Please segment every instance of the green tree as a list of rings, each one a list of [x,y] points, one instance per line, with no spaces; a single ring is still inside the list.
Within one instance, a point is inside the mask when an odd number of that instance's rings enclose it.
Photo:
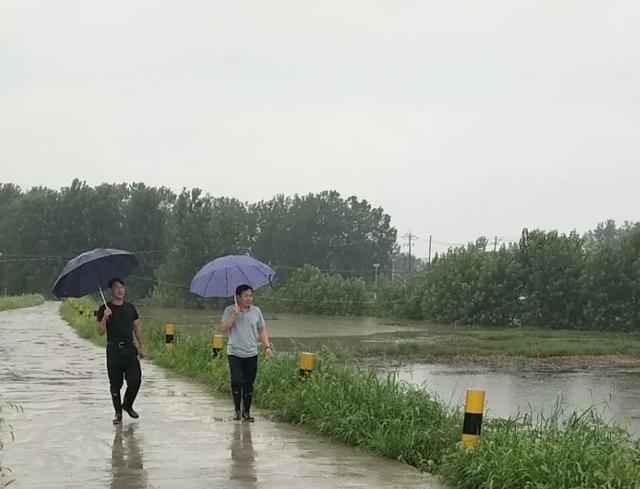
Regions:
[[[390,225],[390,217],[380,208],[374,208],[365,200],[360,200],[353,196],[345,199],[337,192],[325,192],[290,198],[279,195],[269,201],[263,201],[251,207],[255,217],[257,234],[252,249],[255,255],[280,267],[280,278],[286,278],[288,269],[298,268],[310,263],[324,270],[347,275],[373,277],[373,263],[379,263],[383,269],[391,269],[391,254],[395,251],[397,231]]]
[[[585,314],[591,324],[600,328],[609,329],[640,330],[640,317],[638,313],[640,305],[640,223],[628,228],[621,236],[619,242],[610,242],[599,247],[587,256],[582,282],[583,289],[586,297]]]
[[[158,282],[153,292],[153,302],[165,305],[192,305],[198,302],[187,290],[193,276],[203,265],[217,257],[229,254],[243,254],[248,252],[252,239],[253,222],[247,211],[247,207],[236,199],[214,198],[209,195],[203,195],[201,189],[194,189],[190,191],[183,190],[178,196],[171,213],[170,227],[167,233],[167,257],[158,268],[156,274]]]
[[[547,232],[536,230],[528,233],[527,239],[521,243],[516,252],[516,257],[522,273],[523,293],[523,323],[535,326],[562,327],[579,327],[584,325],[584,298],[580,285],[580,279],[584,269],[585,255],[582,238],[574,231],[568,235],[560,234],[556,231]]]

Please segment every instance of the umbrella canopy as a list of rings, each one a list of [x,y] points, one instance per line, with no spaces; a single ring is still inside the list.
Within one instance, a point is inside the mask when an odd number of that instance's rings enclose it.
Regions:
[[[123,279],[131,274],[138,264],[137,258],[131,253],[124,250],[99,248],[81,254],[68,262],[53,286],[53,291],[57,298],[70,297],[81,297],[97,290],[101,293],[102,289],[106,287],[109,281],[114,278],[119,278]]]
[[[235,295],[236,288],[240,285],[246,284],[255,289],[271,283],[275,271],[268,266],[248,255],[231,255],[218,258],[202,267],[191,281],[190,292],[205,298],[222,297],[231,297]]]

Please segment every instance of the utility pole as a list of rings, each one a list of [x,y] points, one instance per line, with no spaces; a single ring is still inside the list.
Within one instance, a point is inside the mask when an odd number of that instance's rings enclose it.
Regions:
[[[412,248],[413,240],[418,239],[410,230],[410,232],[404,235],[403,238],[408,239],[408,253],[409,257],[408,258],[409,262],[408,263],[408,273],[409,277],[411,275],[412,261]]]
[[[428,255],[428,262],[430,265],[431,261],[432,241],[432,235],[430,235],[429,238]]]
[[[409,276],[411,275],[412,261],[412,242],[413,236],[410,231],[408,238],[409,255],[408,272]]]
[[[374,296],[374,300],[377,300],[377,296],[378,276],[378,270],[380,266],[380,264],[379,263],[375,263],[373,264],[375,275],[374,281],[375,285]]]
[[[393,255],[391,257],[391,281],[394,282],[395,276],[395,259]]]
[[[494,247],[493,251],[495,254],[497,250],[498,238],[499,237],[495,236],[494,243]]]

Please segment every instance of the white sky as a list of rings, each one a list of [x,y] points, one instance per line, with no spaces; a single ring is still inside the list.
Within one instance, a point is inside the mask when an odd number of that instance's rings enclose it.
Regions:
[[[389,211],[400,234],[410,230],[421,237],[414,250],[424,257],[430,233],[436,241],[465,242],[481,234],[516,239],[523,226],[585,231],[606,218],[640,220],[640,3],[633,1],[349,1],[183,1],[3,0],[0,4],[0,181],[59,187],[78,177],[90,183],[136,181],[175,188],[198,186],[211,193],[253,201],[273,196],[331,189],[369,199]]]

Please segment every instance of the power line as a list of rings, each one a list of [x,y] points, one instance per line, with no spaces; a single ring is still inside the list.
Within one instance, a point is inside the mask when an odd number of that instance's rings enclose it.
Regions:
[[[58,261],[69,260],[75,256],[51,255],[43,255],[39,256],[35,255],[17,255],[2,255],[5,256],[11,256],[11,258],[3,259],[5,258],[0,257],[0,263],[17,263],[43,261]],[[330,268],[322,268],[312,264],[308,264],[297,266],[270,264],[270,266],[280,270],[299,270],[304,268],[304,266],[309,265],[319,269],[324,272],[333,273],[355,274],[364,272],[367,273],[373,273],[372,269],[368,267],[364,268],[342,269]],[[150,251],[131,252],[136,255],[142,255],[156,253],[158,252],[154,250]]]
[[[69,260],[78,255],[32,255],[10,254],[2,253],[0,256],[0,263],[14,263],[34,261],[61,260]],[[132,254],[137,255],[148,255],[152,254],[163,253],[163,250],[146,250],[142,251],[133,251]]]

